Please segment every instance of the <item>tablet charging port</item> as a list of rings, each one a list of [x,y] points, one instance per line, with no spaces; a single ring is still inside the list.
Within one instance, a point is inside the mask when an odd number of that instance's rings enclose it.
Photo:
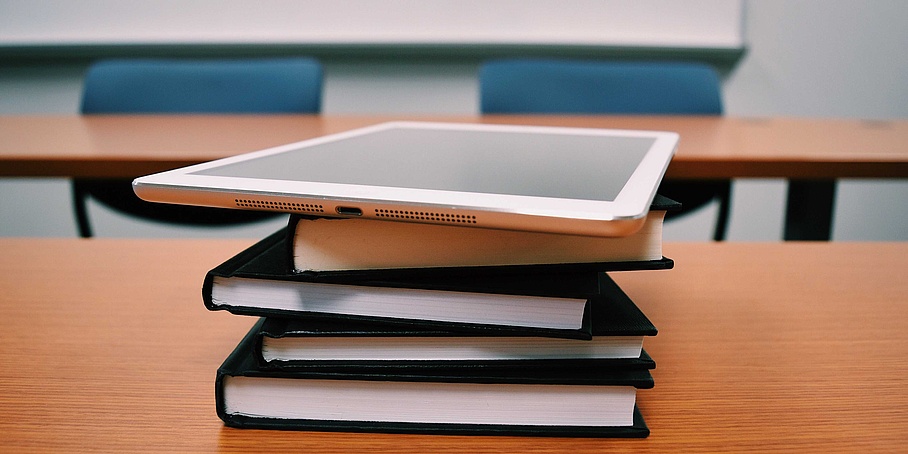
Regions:
[[[336,212],[341,215],[348,216],[362,216],[363,212],[360,208],[352,207],[336,206]]]

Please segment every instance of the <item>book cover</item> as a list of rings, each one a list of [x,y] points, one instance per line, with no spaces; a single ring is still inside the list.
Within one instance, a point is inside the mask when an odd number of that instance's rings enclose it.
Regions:
[[[518,274],[439,274],[386,278],[382,276],[297,273],[287,270],[287,235],[277,232],[246,249],[207,273],[202,290],[204,304],[211,310],[226,310],[239,315],[293,318],[307,317],[380,322],[391,324],[430,326],[439,329],[485,333],[500,331],[526,335],[591,339],[590,305],[593,299],[600,297],[600,273],[589,271]]]
[[[444,367],[454,365],[467,365],[471,367],[505,366],[516,367],[539,367],[568,366],[578,363],[598,362],[601,366],[654,368],[655,364],[643,350],[644,337],[657,335],[657,329],[607,274],[601,274],[601,298],[593,298],[591,308],[591,340],[583,342],[547,337],[514,335],[500,331],[480,335],[416,325],[405,327],[378,323],[302,318],[295,319],[279,318],[262,319],[256,325],[258,332],[255,343],[256,358],[260,366],[278,368],[299,366],[348,367],[370,366],[395,367]]]
[[[472,227],[369,220],[350,218],[332,218],[292,215],[290,223],[292,266],[295,271],[317,274],[334,273],[358,274],[368,271],[373,274],[402,275],[437,272],[448,273],[516,273],[591,270],[602,271],[665,269],[673,264],[662,255],[662,226],[665,213],[679,208],[680,204],[657,194],[642,230],[626,237],[598,237],[476,228]]]
[[[216,372],[216,412],[227,426],[266,429],[455,434],[609,437],[646,437],[649,432],[636,408],[636,391],[653,387],[652,377],[647,369],[605,369],[592,365],[522,370],[510,368],[447,368],[417,371],[407,368],[364,368],[342,372],[311,368],[280,371],[261,369],[255,364],[253,343],[257,330],[252,329]]]

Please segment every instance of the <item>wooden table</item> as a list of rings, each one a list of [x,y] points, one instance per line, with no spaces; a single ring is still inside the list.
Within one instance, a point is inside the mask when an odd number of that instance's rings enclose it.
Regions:
[[[787,178],[790,182],[785,239],[829,239],[835,194],[836,178],[908,178],[908,121],[872,121],[824,119],[645,116],[321,116],[306,115],[274,116],[70,116],[0,116],[0,176],[121,177],[133,177],[390,120],[424,120],[523,124],[678,131],[683,139],[665,178],[674,179]]]
[[[136,451],[383,452],[725,452],[729,451],[850,452],[900,451],[908,442],[908,272],[908,243],[771,243],[667,244],[665,253],[676,260],[675,270],[614,274],[617,281],[660,329],[659,335],[644,342],[656,362],[655,388],[639,392],[639,404],[652,432],[647,440],[437,436],[240,430],[223,427],[214,410],[214,370],[254,321],[249,318],[205,311],[199,294],[204,272],[254,241],[236,240],[0,239],[0,373],[0,438],[4,450],[16,452]]]

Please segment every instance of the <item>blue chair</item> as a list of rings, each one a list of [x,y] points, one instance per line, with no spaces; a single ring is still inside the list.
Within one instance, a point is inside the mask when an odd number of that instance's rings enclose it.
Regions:
[[[722,115],[723,111],[719,79],[714,69],[703,64],[676,62],[626,62],[515,59],[488,61],[481,66],[479,75],[481,112],[485,114],[603,114],[630,115],[639,114],[654,115]],[[713,237],[717,241],[724,241],[730,207],[730,181],[665,181],[660,186],[659,193],[682,203],[682,211],[668,214],[667,219],[691,212],[715,200],[719,200],[719,211]]]
[[[323,78],[322,66],[315,60],[308,58],[281,58],[276,59],[220,60],[167,60],[149,59],[100,61],[90,66],[85,77],[81,109],[82,114],[255,114],[320,113]],[[207,226],[230,225],[259,221],[277,215],[270,213],[149,203],[136,198],[131,187],[131,179],[74,179],[72,183],[75,215],[80,237],[92,237],[92,231],[87,211],[87,199],[92,198],[113,209],[139,218],[174,224]]]

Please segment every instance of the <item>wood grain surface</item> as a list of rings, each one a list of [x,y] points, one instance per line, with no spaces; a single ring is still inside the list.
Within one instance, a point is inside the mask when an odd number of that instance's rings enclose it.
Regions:
[[[908,120],[875,121],[811,118],[764,118],[649,116],[515,116],[413,116],[251,115],[221,116],[201,115],[63,116],[0,116],[0,176],[132,177],[388,121],[411,120],[496,123],[597,128],[664,130],[677,132],[682,136],[678,151],[667,172],[669,178],[727,178],[750,177],[806,178],[908,178]]]
[[[653,434],[644,440],[437,436],[242,430],[223,427],[213,408],[215,370],[254,320],[205,310],[199,292],[206,271],[253,242],[249,240],[4,239],[0,242],[0,451],[17,452],[219,452],[745,452],[899,452],[908,441],[908,269],[908,243],[667,244],[665,253],[677,262],[674,270],[616,273],[615,278],[659,328],[659,335],[644,341],[656,364],[654,389],[639,392],[639,404]]]

